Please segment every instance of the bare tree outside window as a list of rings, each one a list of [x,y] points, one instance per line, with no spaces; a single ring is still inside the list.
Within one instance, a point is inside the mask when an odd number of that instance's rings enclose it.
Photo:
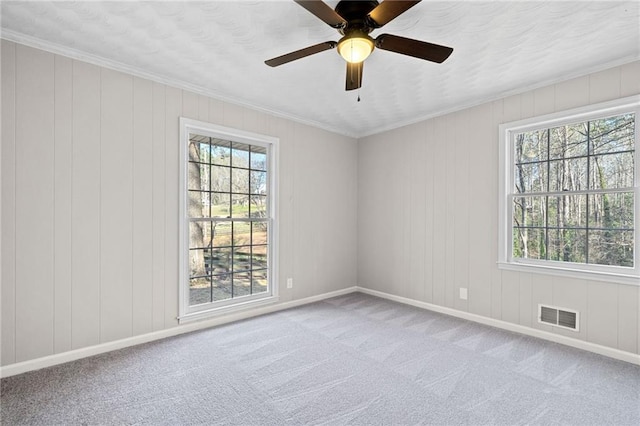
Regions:
[[[262,146],[251,145],[193,134],[189,136],[187,178],[189,231],[189,305],[192,306],[268,292],[268,241],[269,225],[267,211],[268,182],[267,159],[267,149]]]
[[[634,202],[635,114],[630,113],[514,134],[514,185],[512,197],[513,239],[512,254],[514,258],[551,260],[555,261],[628,267],[634,267]]]

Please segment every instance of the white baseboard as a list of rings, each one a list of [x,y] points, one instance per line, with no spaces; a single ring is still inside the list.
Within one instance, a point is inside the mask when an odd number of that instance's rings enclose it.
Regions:
[[[74,350],[0,367],[0,378],[8,377],[100,354],[144,343],[229,323],[249,318],[279,311],[358,291],[356,286],[305,298],[263,306],[253,309],[229,314],[205,320],[197,321],[167,329]]]
[[[640,355],[561,335],[516,324],[454,309],[416,300],[394,295],[379,291],[361,287],[357,287],[357,291],[401,303],[460,318],[490,326],[535,337],[592,352],[602,355],[634,364],[640,365]]]
[[[639,365],[640,365],[640,355],[560,335],[474,314],[362,287],[355,286],[301,299],[264,306],[246,311],[238,312],[214,318],[181,325],[168,329],[74,350],[0,367],[0,378],[8,377],[120,349],[148,342],[237,321],[299,306],[355,292],[360,292],[405,304],[449,315],[506,330],[547,340]]]

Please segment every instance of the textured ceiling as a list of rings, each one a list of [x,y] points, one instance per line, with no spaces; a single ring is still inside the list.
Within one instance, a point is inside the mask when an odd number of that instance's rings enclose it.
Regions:
[[[352,136],[363,136],[534,87],[551,83],[640,58],[640,2],[583,1],[579,2],[557,1],[423,1],[372,35],[390,33],[454,47],[454,53],[442,65],[376,49],[365,62],[362,90],[349,92],[344,91],[346,65],[334,49],[275,68],[266,67],[264,60],[324,41],[339,39],[339,34],[291,0],[278,1],[96,2],[1,2],[2,37],[177,85],[229,101],[252,106]],[[334,8],[338,1],[326,1]]]

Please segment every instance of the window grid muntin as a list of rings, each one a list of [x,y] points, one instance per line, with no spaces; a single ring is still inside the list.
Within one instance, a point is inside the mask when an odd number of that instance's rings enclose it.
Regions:
[[[193,161],[189,159],[188,163],[198,166],[202,165],[208,166],[209,170],[208,189],[187,188],[187,192],[192,192],[209,193],[209,217],[213,216],[212,194],[230,195],[230,216],[233,217],[233,196],[246,196],[248,200],[248,209],[247,216],[239,216],[242,217],[256,217],[251,215],[251,201],[260,197],[265,199],[265,204],[264,208],[258,211],[268,211],[269,207],[268,203],[269,199],[267,189],[269,185],[268,157],[266,148],[245,143],[241,143],[230,141],[223,141],[219,139],[197,135],[190,136],[189,141],[201,144],[209,145],[211,152],[213,147],[222,146],[230,149],[229,165],[214,163],[215,156],[209,155],[209,162],[197,161]],[[212,189],[213,175],[212,171],[214,166],[224,168],[229,170],[229,191],[218,191]],[[246,170],[248,174],[247,186],[250,191],[246,192],[234,191],[233,184],[233,170]],[[251,192],[251,172],[259,172],[264,174],[265,181],[263,182],[264,192]],[[247,153],[247,166],[235,165],[233,160],[235,150]],[[264,168],[252,167],[254,153],[264,158]],[[247,147],[246,151],[239,148],[235,148],[235,144],[241,147]]]
[[[581,121],[554,125],[544,128],[533,128],[512,134],[511,144],[515,147],[519,135],[534,132],[541,132],[546,133],[546,159],[520,162],[512,161],[513,169],[511,180],[512,184],[510,197],[512,225],[510,251],[512,259],[554,261],[553,259],[549,259],[549,230],[558,231],[562,230],[585,231],[584,262],[568,261],[584,265],[603,265],[599,263],[590,263],[589,252],[590,231],[603,231],[634,232],[636,228],[620,227],[600,227],[590,226],[590,196],[599,194],[630,193],[635,204],[639,201],[635,199],[635,191],[634,186],[608,189],[595,188],[591,181],[591,166],[592,158],[614,155],[619,156],[630,153],[634,156],[637,149],[637,141],[635,137],[637,124],[636,120],[637,116],[634,111],[601,117],[596,117]],[[631,129],[629,133],[633,140],[633,149],[624,149],[616,151],[594,152],[593,139],[602,138],[605,132],[593,138],[591,136],[592,123],[600,120],[615,119],[626,116],[630,116]],[[555,196],[559,197],[580,195],[586,195],[585,227],[572,226],[554,227],[549,225],[549,198]],[[551,163],[577,159],[586,158],[586,190],[549,191],[551,175]],[[586,123],[586,138],[587,154],[564,157],[551,157],[551,140],[552,130],[569,126],[577,126]],[[515,222],[516,199],[527,197],[544,197],[545,209],[545,226],[518,226]],[[539,229],[544,230],[544,258],[515,257],[514,247],[517,242],[513,235],[520,229]],[[517,192],[517,166],[546,163],[546,191]],[[638,170],[632,158],[633,175],[631,181],[636,182]],[[635,266],[636,254],[632,243],[631,267]],[[615,264],[603,264],[607,266],[624,266]],[[511,150],[515,158],[516,148]],[[526,210],[522,208],[523,216]],[[606,133],[611,134],[615,129]],[[563,259],[559,262],[568,262]],[[634,217],[636,224],[638,219]]]
[[[553,162],[567,160],[601,156],[622,154],[629,153],[633,154],[636,151],[632,149],[633,150],[626,150],[600,153],[596,153],[587,155],[582,155],[566,157],[567,158],[561,159],[556,158],[545,160],[537,160],[518,162],[514,162],[515,166],[521,165],[525,165],[541,163]]]
[[[187,195],[192,192],[209,195],[208,211],[209,217],[202,216],[194,217],[189,215],[188,222],[209,222],[209,246],[203,247],[193,247],[189,246],[188,253],[198,250],[211,252],[209,260],[205,259],[205,275],[192,275],[189,271],[189,290],[194,279],[209,278],[210,297],[209,301],[193,304],[191,300],[191,292],[189,292],[188,304],[190,307],[232,299],[236,297],[236,276],[248,274],[249,288],[249,295],[265,293],[269,291],[269,236],[271,232],[270,218],[252,216],[251,208],[252,197],[260,197],[264,199],[264,207],[255,209],[268,216],[270,199],[268,189],[270,184],[268,148],[262,146],[223,140],[195,134],[189,134],[188,142],[208,145],[209,155],[209,162],[188,160],[188,164],[193,164],[198,167],[205,166],[209,168],[207,188],[193,189],[187,188]],[[214,251],[218,249],[229,249],[230,255],[228,272],[214,273],[210,262]],[[213,179],[213,167],[221,167],[229,170],[229,191],[214,191],[212,187]],[[217,223],[229,222],[231,226],[230,245],[214,246],[214,229]],[[213,194],[229,195],[229,217],[213,217]],[[215,299],[213,295],[213,279],[230,277],[230,298]],[[249,223],[249,240],[251,244],[234,245],[234,223]],[[246,171],[248,175],[247,187],[249,192],[234,192],[233,183],[233,169]],[[248,201],[247,210],[247,216],[233,216],[233,195],[246,196]],[[235,270],[236,249],[249,247],[248,261],[249,269]],[[263,223],[267,236],[265,244],[253,244],[254,223]],[[265,175],[262,183],[263,193],[251,193],[251,172],[258,172]],[[228,148],[230,152],[229,157],[229,164],[219,164],[213,153],[214,147]],[[265,258],[263,263],[266,267],[253,268],[254,258],[254,247],[266,248]],[[235,150],[246,153],[247,158],[246,167],[234,165],[234,158],[239,158],[244,154],[234,155]],[[258,280],[263,276],[266,281],[264,290],[254,289],[254,281]],[[262,159],[263,167],[253,167],[254,163],[252,159],[254,155]]]
[[[190,221],[197,220],[210,223],[213,228],[213,222],[230,222],[232,229],[231,240],[231,245],[227,245],[217,246],[213,245],[214,236],[212,232],[210,239],[211,245],[203,248],[197,247],[189,247],[189,252],[199,250],[212,252],[217,249],[229,249],[229,256],[230,256],[228,272],[216,273],[211,272],[204,275],[193,275],[189,274],[189,280],[208,277],[208,278],[228,276],[231,275],[232,279],[230,289],[230,300],[235,297],[235,289],[233,277],[239,273],[250,272],[249,281],[250,279],[249,295],[263,293],[268,290],[268,281],[264,291],[254,291],[253,276],[253,272],[263,272],[269,270],[269,249],[268,236],[270,232],[269,220],[263,219],[249,220],[245,218],[241,219],[225,218],[191,218]],[[233,228],[235,222],[247,222],[252,223],[250,230],[250,241],[253,241],[253,223],[257,222],[266,224],[267,242],[263,244],[248,244],[233,246]],[[250,247],[250,252],[249,257],[250,269],[237,270],[234,268],[235,260],[235,248]],[[266,268],[259,267],[253,269],[255,247],[262,247],[266,248],[266,258],[264,262],[267,266]],[[208,263],[205,257],[205,272],[208,266],[212,271],[212,263]],[[213,281],[210,282],[211,294],[213,296]],[[208,303],[217,302],[213,298],[207,302],[202,303]],[[218,299],[222,301],[228,299]]]

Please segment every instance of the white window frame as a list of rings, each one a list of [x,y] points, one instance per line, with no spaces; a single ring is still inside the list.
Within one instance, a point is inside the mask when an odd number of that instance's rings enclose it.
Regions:
[[[640,286],[640,129],[640,94],[619,99],[546,115],[506,123],[499,125],[499,220],[498,267],[501,269],[548,274],[562,276],[635,285]],[[563,262],[558,261],[514,258],[512,254],[513,246],[513,208],[510,201],[514,186],[514,136],[519,133],[544,128],[546,128],[625,113],[635,113],[634,200],[634,267],[627,267]]]
[[[278,195],[278,170],[279,138],[254,133],[221,126],[196,120],[180,117],[180,154],[179,247],[179,323],[184,323],[239,311],[267,304],[278,302],[278,237],[278,222],[277,217]],[[268,250],[268,292],[194,306],[189,306],[189,228],[187,182],[188,184],[188,148],[189,136],[193,133],[208,137],[235,142],[265,147],[267,151],[267,179],[268,183],[267,204],[267,212],[269,219]]]

